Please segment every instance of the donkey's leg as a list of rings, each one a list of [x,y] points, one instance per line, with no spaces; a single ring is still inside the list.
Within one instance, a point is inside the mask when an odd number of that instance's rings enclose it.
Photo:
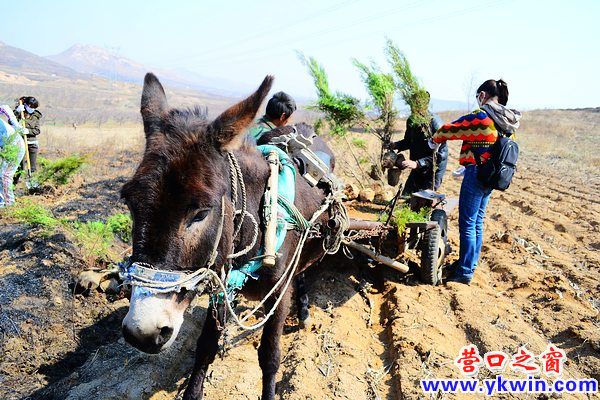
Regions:
[[[259,364],[262,370],[263,376],[262,400],[274,400],[276,384],[275,380],[280,364],[280,340],[282,333],[285,320],[289,312],[291,293],[289,289],[278,306],[276,311],[264,326],[260,346],[258,350]],[[270,301],[265,304],[265,309],[270,310],[273,305],[274,301]]]
[[[295,295],[297,311],[297,315],[299,322],[301,328],[306,328],[309,324],[310,319],[309,306],[308,291],[306,287],[305,277],[305,273],[299,273],[295,278],[295,287],[296,285]]]
[[[216,310],[217,317],[214,310],[211,305],[207,310],[206,319],[200,337],[198,338],[195,359],[195,364],[183,397],[184,400],[200,400],[203,396],[203,385],[209,365],[213,362],[218,351],[218,343],[221,333],[219,326],[223,326],[224,322],[224,304],[219,304]]]

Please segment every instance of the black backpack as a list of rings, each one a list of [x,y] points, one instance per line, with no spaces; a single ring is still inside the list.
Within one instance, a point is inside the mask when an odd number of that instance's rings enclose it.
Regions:
[[[482,184],[486,187],[503,191],[509,187],[515,172],[519,153],[519,148],[516,142],[508,137],[504,136],[500,133],[495,143],[492,145],[490,158],[482,165],[479,156],[477,156],[478,166],[478,178]]]

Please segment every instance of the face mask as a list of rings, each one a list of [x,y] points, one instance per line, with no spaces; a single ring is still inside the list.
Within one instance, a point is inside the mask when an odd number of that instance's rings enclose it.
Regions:
[[[34,108],[30,108],[28,105],[24,105],[25,111],[30,114],[33,114],[35,110]]]

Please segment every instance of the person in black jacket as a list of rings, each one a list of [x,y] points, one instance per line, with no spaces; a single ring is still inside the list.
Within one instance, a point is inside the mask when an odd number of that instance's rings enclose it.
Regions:
[[[37,137],[40,133],[40,121],[42,117],[42,113],[37,110],[39,103],[35,97],[29,96],[24,96],[19,99],[23,104],[16,107],[14,113],[21,125],[26,129],[27,143],[29,154],[31,170],[32,173],[37,170],[37,158],[39,150],[39,144]],[[25,158],[24,158],[14,178],[13,183],[17,184],[22,173],[27,167]],[[23,114],[24,119],[21,118]]]
[[[398,151],[409,150],[409,160],[402,161],[401,168],[411,170],[403,189],[402,195],[409,195],[415,192],[428,189],[437,190],[441,185],[446,168],[448,156],[448,148],[446,142],[434,149],[429,143],[432,136],[442,125],[441,119],[428,111],[429,101],[429,94],[423,97],[427,100],[417,109],[413,107],[411,115],[407,120],[406,131],[403,139],[389,145],[390,149]],[[435,180],[434,177],[434,154],[435,158]]]

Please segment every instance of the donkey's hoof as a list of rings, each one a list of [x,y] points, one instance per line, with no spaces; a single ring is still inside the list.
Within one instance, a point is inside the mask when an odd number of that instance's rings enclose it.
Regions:
[[[312,326],[312,319],[309,314],[305,319],[303,319],[299,320],[299,325],[300,329],[305,330],[309,330]]]

